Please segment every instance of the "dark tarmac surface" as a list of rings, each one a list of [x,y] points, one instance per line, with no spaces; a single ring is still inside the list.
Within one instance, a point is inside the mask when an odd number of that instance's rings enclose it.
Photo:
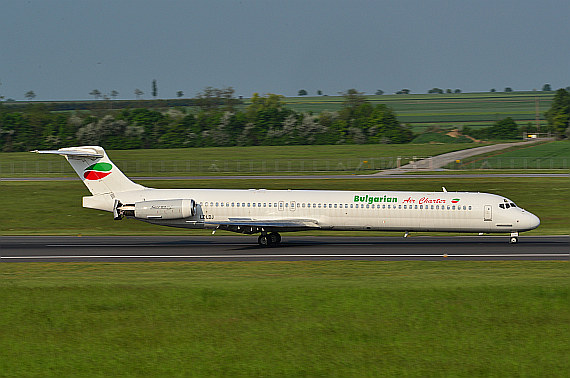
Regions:
[[[312,260],[373,260],[386,261],[409,260],[464,260],[474,261],[497,260],[554,260],[569,261],[570,236],[520,236],[519,243],[510,245],[508,236],[412,237],[407,238],[395,237],[314,237],[284,234],[281,246],[274,248],[260,248],[257,244],[257,236],[163,236],[133,237],[111,236],[85,237],[38,236],[0,237],[0,262],[88,261],[109,262],[148,261],[289,261]]]

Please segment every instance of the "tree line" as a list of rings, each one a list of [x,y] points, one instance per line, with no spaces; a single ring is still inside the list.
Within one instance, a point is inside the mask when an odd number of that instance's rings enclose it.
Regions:
[[[6,152],[56,148],[73,145],[99,145],[110,149],[163,148],[266,145],[356,144],[375,143],[405,143],[411,141],[413,135],[408,126],[401,125],[392,109],[384,105],[370,105],[362,94],[354,90],[347,91],[343,108],[337,112],[324,111],[318,115],[298,112],[283,106],[283,96],[272,94],[262,95],[254,94],[249,105],[238,110],[240,102],[233,97],[233,89],[224,89],[207,88],[194,99],[196,107],[192,108],[181,107],[156,110],[145,108],[114,110],[98,110],[67,112],[51,112],[43,104],[30,104],[24,109],[14,111],[0,104],[0,150]]]
[[[207,88],[193,100],[193,107],[170,107],[159,110],[146,108],[114,109],[94,109],[82,111],[62,112],[51,111],[43,104],[31,104],[17,110],[0,104],[0,150],[5,152],[26,151],[33,149],[51,149],[74,145],[100,145],[108,149],[169,148],[229,146],[269,145],[358,144],[409,143],[414,136],[409,125],[402,125],[391,108],[383,104],[371,105],[363,94],[354,89],[343,92],[344,100],[342,108],[338,111],[324,111],[319,114],[298,112],[284,106],[283,96],[272,94],[260,95],[255,92],[248,106],[244,106],[239,99],[234,98],[232,89]],[[564,89],[560,89],[556,93],[551,107],[546,114],[548,125],[547,129],[560,138],[569,137],[570,105],[570,94]],[[506,118],[487,128],[475,129],[464,128],[462,133],[480,139],[511,139],[520,138],[522,131],[536,131],[532,125],[520,127],[510,118]]]

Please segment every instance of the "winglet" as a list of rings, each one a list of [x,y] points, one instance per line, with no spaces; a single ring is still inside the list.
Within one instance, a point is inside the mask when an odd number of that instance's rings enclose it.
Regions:
[[[443,186],[442,185],[443,192],[446,192],[447,194],[447,189]]]

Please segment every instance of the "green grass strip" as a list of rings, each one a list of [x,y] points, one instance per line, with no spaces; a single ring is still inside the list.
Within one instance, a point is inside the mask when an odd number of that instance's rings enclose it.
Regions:
[[[0,374],[8,376],[402,376],[565,376],[570,368],[568,354],[570,327],[570,278],[567,262],[345,262],[171,263],[14,263],[0,265]]]

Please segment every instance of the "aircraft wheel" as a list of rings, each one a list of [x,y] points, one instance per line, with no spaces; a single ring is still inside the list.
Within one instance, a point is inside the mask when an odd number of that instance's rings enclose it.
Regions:
[[[511,237],[509,242],[510,244],[514,244],[518,243],[518,237]]]
[[[278,246],[281,242],[281,238],[280,234],[276,232],[273,232],[269,234],[270,244],[272,246]]]
[[[258,238],[258,242],[259,246],[263,248],[271,246],[270,245],[270,237],[269,239],[268,235],[260,235]]]

